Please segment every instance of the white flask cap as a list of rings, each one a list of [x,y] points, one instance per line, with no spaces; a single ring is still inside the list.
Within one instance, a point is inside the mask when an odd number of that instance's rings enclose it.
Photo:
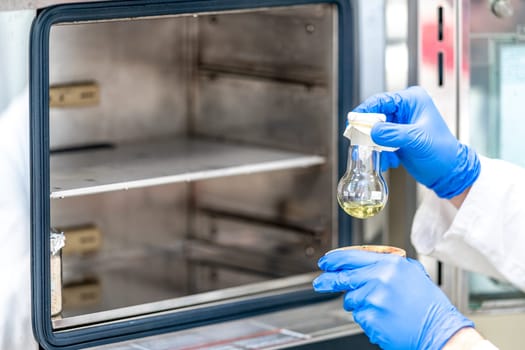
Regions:
[[[349,112],[347,117],[348,121],[348,125],[343,135],[350,140],[352,145],[374,146],[378,151],[388,151],[392,152],[397,150],[397,148],[381,146],[374,143],[370,135],[372,127],[377,123],[386,121],[386,115],[379,113],[369,113]]]

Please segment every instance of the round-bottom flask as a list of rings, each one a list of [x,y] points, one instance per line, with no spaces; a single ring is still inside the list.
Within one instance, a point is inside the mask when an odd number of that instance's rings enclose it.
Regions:
[[[387,202],[388,196],[388,189],[386,183],[381,174],[380,167],[380,152],[375,146],[361,145],[350,145],[349,150],[347,168],[346,172],[339,182],[337,190],[337,200],[342,209],[348,214],[354,217],[362,219],[372,217],[381,211]]]

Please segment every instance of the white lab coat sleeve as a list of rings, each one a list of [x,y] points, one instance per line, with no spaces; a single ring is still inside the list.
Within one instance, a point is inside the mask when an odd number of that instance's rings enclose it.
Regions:
[[[10,349],[21,350],[36,349],[36,344],[32,335],[30,307],[31,303],[30,288],[30,237],[29,178],[29,130],[28,95],[26,90],[21,96],[14,100],[6,110],[0,114],[0,251],[0,349]]]
[[[471,188],[461,207],[457,209],[447,200],[441,199],[431,192],[427,193],[415,216],[412,228],[412,242],[419,253],[432,256],[438,259],[465,269],[486,274],[490,276],[505,280],[525,291],[525,169],[504,161],[480,157],[481,169],[479,177]]]

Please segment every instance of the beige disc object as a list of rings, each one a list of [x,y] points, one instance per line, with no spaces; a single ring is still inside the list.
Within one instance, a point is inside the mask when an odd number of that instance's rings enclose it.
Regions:
[[[391,246],[381,245],[357,245],[355,246],[350,246],[342,247],[328,251],[325,255],[333,252],[345,250],[360,250],[386,254],[394,254],[398,255],[402,257],[406,257],[406,251],[403,249]]]

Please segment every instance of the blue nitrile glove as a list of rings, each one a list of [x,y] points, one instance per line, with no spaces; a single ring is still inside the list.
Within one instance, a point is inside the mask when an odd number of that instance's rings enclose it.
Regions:
[[[331,252],[319,260],[319,267],[326,272],[313,281],[314,289],[319,292],[346,292],[344,299],[344,308],[349,311],[353,311],[354,320],[361,326],[372,343],[377,344],[383,349],[401,350],[412,350],[441,349],[456,332],[465,327],[474,327],[473,322],[464,317],[450,302],[441,290],[432,282],[419,262],[391,254],[384,254],[353,250]]]
[[[382,152],[382,158],[396,167],[396,156],[416,180],[434,191],[439,197],[449,199],[462,193],[476,181],[480,171],[480,163],[475,151],[460,143],[451,133],[429,95],[421,87],[412,87],[399,92],[379,94],[371,97],[358,106],[354,111],[359,112],[384,113],[387,117],[387,123],[378,123],[371,129],[371,136],[374,142],[380,145],[390,147],[400,147],[395,153]]]

